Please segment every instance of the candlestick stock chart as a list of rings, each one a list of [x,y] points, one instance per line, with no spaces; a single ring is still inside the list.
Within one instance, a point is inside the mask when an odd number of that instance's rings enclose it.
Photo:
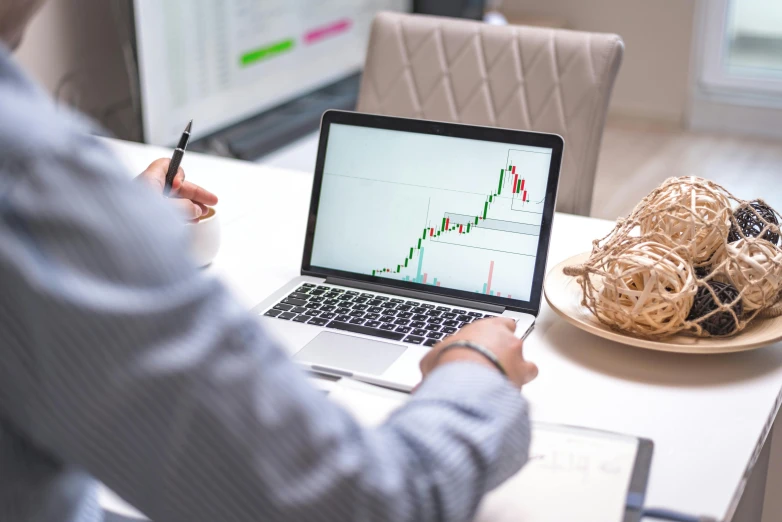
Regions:
[[[385,278],[523,300],[529,299],[542,220],[551,155],[551,150],[472,140],[364,129],[361,137],[349,128],[332,130],[324,175],[312,264]]]

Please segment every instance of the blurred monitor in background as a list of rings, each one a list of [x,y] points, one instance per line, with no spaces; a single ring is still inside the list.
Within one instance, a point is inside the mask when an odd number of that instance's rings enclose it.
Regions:
[[[249,119],[269,109],[358,73],[363,65],[372,19],[381,10],[412,11],[414,0],[164,0],[133,0],[133,19],[144,142],[168,147],[176,143],[186,122],[195,118],[194,140],[205,137]],[[239,156],[251,155],[264,147],[246,141],[257,133],[242,128],[228,139],[228,145],[247,152],[232,154]]]
[[[479,20],[483,19],[485,8],[485,0],[415,0],[415,12],[441,16],[458,17]]]

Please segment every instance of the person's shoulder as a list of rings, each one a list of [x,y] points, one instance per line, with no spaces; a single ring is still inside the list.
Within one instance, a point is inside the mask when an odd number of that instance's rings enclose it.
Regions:
[[[38,156],[42,154],[61,155],[72,149],[76,133],[76,126],[72,118],[56,107],[53,101],[42,94],[22,91],[0,81],[0,156],[8,158],[12,157],[20,159]]]
[[[77,147],[79,141],[84,139],[89,132],[90,126],[80,117],[65,107],[58,107],[50,96],[25,76],[14,63],[6,57],[0,57],[0,157],[7,159],[39,158],[43,156],[66,157]]]

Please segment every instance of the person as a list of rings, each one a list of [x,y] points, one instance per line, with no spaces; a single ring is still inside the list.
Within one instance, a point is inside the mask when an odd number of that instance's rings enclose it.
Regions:
[[[306,377],[219,281],[204,274],[188,259],[180,208],[193,216],[217,198],[179,176],[175,184],[179,202],[159,195],[168,162],[154,162],[138,184],[132,182],[83,118],[59,108],[26,77],[9,55],[41,0],[0,0],[0,113],[0,465],[0,521],[91,522],[102,518],[95,491],[99,480],[156,522],[241,521],[470,521],[483,495],[519,470],[527,458],[530,434],[527,406],[518,390],[537,375],[537,367],[523,359],[521,342],[513,336],[513,322],[505,318],[475,322],[432,350],[422,363],[423,383],[408,403],[377,429],[365,429],[308,383]],[[479,352],[466,348],[442,351],[453,340],[468,340],[494,353],[508,374],[506,378]]]

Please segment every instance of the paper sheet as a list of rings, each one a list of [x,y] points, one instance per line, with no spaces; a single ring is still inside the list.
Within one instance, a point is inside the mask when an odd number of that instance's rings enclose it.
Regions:
[[[486,497],[479,511],[477,522],[621,522],[624,518],[626,499],[638,448],[638,440],[633,437],[557,425],[535,424],[529,462],[522,471]],[[408,397],[404,394],[343,379],[332,391],[330,397],[350,411],[365,425],[373,426],[381,423],[397,408],[404,404]]]

